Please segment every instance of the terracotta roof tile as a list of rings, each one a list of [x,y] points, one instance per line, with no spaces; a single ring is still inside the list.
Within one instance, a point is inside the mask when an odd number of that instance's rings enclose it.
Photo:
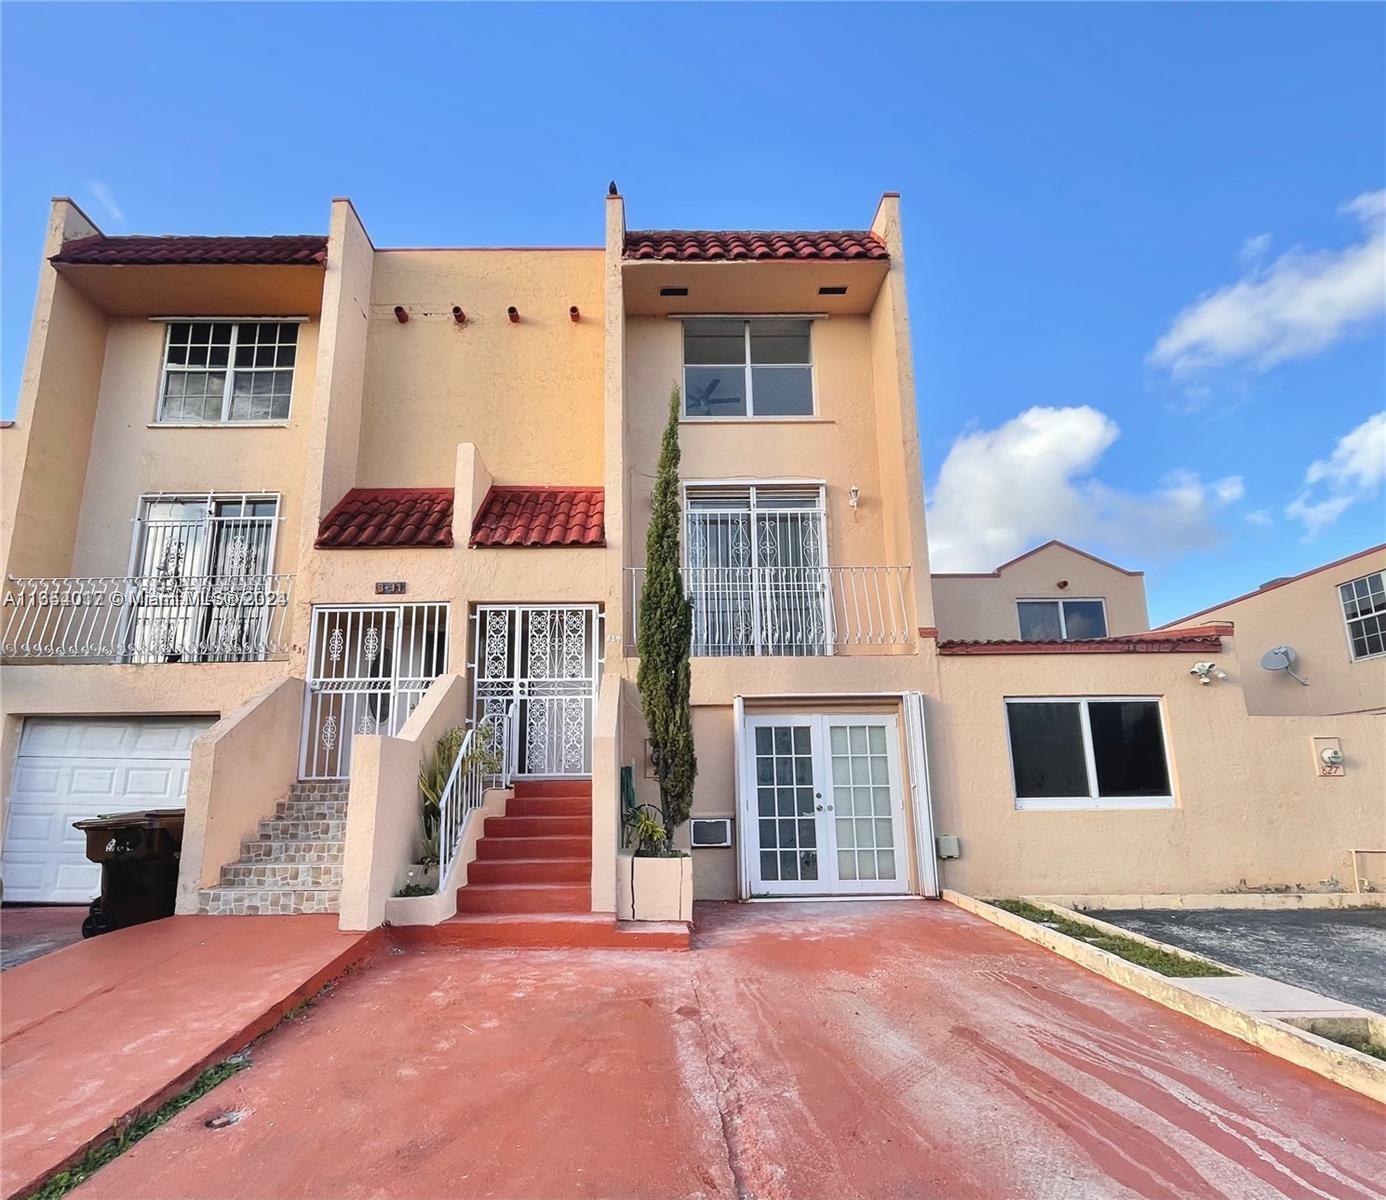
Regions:
[[[938,654],[954,656],[1011,654],[1119,654],[1142,653],[1217,653],[1222,649],[1221,636],[1232,634],[1231,626],[1207,626],[1194,633],[1187,631],[1153,631],[1106,638],[1059,641],[981,640],[939,640]]]
[[[492,486],[473,523],[470,544],[475,547],[604,546],[604,489],[597,487]]]
[[[454,503],[453,488],[352,488],[321,522],[315,545],[319,548],[342,549],[416,547],[449,547],[453,545],[451,529]]]
[[[327,257],[327,237],[323,235],[235,236],[114,236],[96,235],[67,242],[50,261],[61,264],[125,265],[215,265],[238,264],[263,265],[323,265]]]
[[[827,260],[885,260],[890,257],[886,245],[870,231],[740,231],[638,230],[626,232],[623,254],[625,258],[635,260],[689,261]]]

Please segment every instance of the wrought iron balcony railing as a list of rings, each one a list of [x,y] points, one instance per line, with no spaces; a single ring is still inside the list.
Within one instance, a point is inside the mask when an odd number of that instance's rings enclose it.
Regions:
[[[289,650],[292,574],[229,575],[184,576],[27,577],[7,579],[0,605],[0,653],[9,662],[162,663],[213,663],[263,661],[285,656]]]
[[[914,640],[909,614],[909,568],[904,566],[835,566],[827,567],[720,567],[686,568],[681,572],[693,606],[692,656],[699,657],[742,656],[808,656],[836,654],[855,648],[909,646]],[[627,568],[631,591],[631,626],[628,641],[635,645],[644,568]]]

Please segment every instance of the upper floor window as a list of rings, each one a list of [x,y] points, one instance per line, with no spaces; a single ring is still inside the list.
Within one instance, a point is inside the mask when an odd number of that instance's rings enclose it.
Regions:
[[[1382,572],[1377,572],[1340,585],[1339,591],[1348,633],[1351,655],[1354,660],[1366,658],[1386,653],[1386,586]]]
[[[1107,637],[1108,631],[1104,601],[1100,599],[1058,599],[1052,600],[1017,600],[1020,636],[1023,641],[1052,641],[1089,639]]]
[[[812,321],[805,319],[760,319],[718,318],[684,321],[684,412],[686,417],[789,417],[814,415],[814,390],[810,342]]]
[[[238,322],[206,321],[172,322],[168,323],[158,420],[167,423],[230,423],[286,420],[289,416],[294,364],[296,359],[298,323],[286,321]]]

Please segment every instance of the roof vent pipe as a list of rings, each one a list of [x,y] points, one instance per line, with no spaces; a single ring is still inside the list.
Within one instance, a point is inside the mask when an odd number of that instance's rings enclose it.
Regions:
[[[398,322],[401,324],[407,323],[409,319],[409,315],[406,309],[400,305],[394,307],[394,314]]]
[[[520,318],[517,308],[512,305],[507,308],[507,314],[511,323],[518,323]]]
[[[574,323],[578,323],[580,320],[580,312],[578,306],[572,305],[569,310],[570,320]]]
[[[466,315],[463,309],[459,306],[454,305],[451,310],[455,322],[459,325],[465,324],[466,320]]]

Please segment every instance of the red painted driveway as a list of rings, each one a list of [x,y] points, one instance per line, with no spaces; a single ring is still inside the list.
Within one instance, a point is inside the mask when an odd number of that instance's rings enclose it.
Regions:
[[[112,1164],[74,1194],[82,1200],[276,1200],[280,1198],[601,1197],[987,1198],[1094,1197],[1379,1197],[1386,1178],[1386,1114],[1373,1102],[1126,992],[1002,930],[942,903],[703,906],[694,954],[413,950],[386,955],[256,1047],[253,1064]],[[236,1122],[210,1130],[205,1120],[232,1109]]]
[[[238,1049],[276,1023],[283,1012],[362,957],[375,937],[338,932],[336,917],[185,917],[169,918],[113,932],[78,943],[5,971],[0,979],[0,1196],[12,1197],[81,1153],[93,1140],[104,1138],[116,1121],[154,1106],[179,1090],[205,1066]]]

